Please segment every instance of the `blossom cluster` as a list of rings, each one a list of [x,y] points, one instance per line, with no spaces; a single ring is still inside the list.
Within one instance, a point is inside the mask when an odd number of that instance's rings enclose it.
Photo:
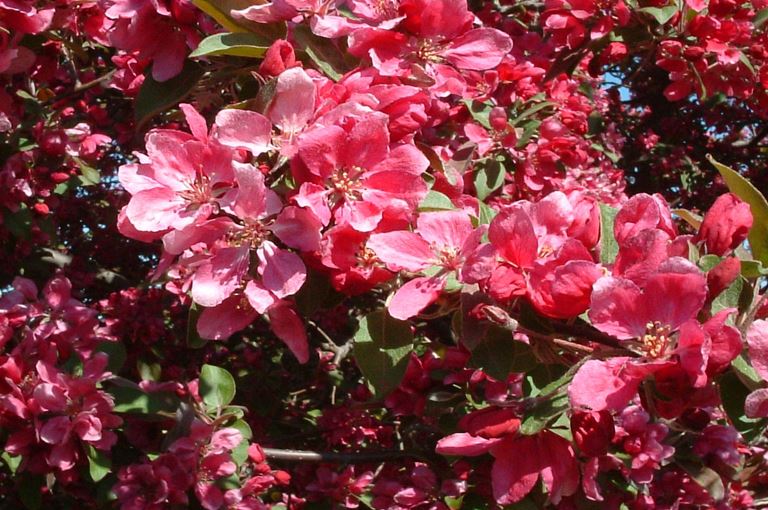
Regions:
[[[387,509],[560,508],[755,508],[764,504],[768,411],[768,241],[765,160],[768,65],[764,1],[739,4],[722,0],[651,1],[277,0],[252,3],[229,0],[0,0],[0,245],[5,263],[0,274],[0,498],[17,507],[74,506],[136,510],[193,507],[207,510],[334,507]]]

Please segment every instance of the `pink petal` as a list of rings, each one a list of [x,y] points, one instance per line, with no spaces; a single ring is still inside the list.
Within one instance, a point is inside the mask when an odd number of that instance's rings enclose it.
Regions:
[[[449,48],[441,52],[442,56],[449,62],[458,68],[472,70],[484,70],[491,69],[497,66],[512,48],[512,41],[508,35],[496,29],[490,28],[480,28],[471,30],[451,41]]]
[[[378,171],[383,170],[403,172],[419,176],[428,168],[429,162],[422,152],[412,144],[403,144],[391,149],[388,155],[384,160],[379,162],[370,169]]]
[[[488,236],[491,243],[505,259],[522,268],[530,267],[537,256],[538,243],[531,220],[527,213],[518,208],[512,208],[503,211],[493,219],[489,227]]]
[[[66,408],[67,402],[67,398],[64,389],[56,385],[49,383],[40,383],[34,389],[33,394],[35,402],[45,411],[62,411]]]
[[[631,362],[628,357],[618,357],[605,360],[589,360],[580,368],[574,377],[568,389],[568,394],[573,407],[583,407],[598,411],[606,409],[618,410],[628,403],[636,393],[643,377],[639,377],[633,371],[625,370]]]
[[[748,395],[745,402],[745,413],[748,418],[760,418],[768,416],[768,388],[762,388],[757,390],[756,390]]]
[[[443,455],[470,456],[477,456],[488,452],[492,446],[501,441],[500,438],[488,439],[466,433],[455,433],[439,440],[436,446],[436,452]]]
[[[142,191],[133,196],[125,209],[125,213],[132,226],[143,232],[161,232],[179,223],[180,214],[186,206],[185,201],[175,192],[168,188],[155,188]]]
[[[264,287],[280,298],[295,294],[302,286],[306,279],[306,268],[300,257],[294,253],[280,249],[270,242],[266,242],[256,251],[261,262],[258,272],[261,274]]]
[[[69,418],[65,416],[56,416],[47,420],[42,426],[39,433],[41,440],[49,444],[59,444],[68,440],[69,433],[71,426]]]
[[[239,294],[234,294],[217,306],[212,308],[205,308],[198,319],[197,326],[198,332],[203,339],[223,340],[247,326],[259,315],[249,304],[245,297]]]
[[[256,168],[249,164],[244,164],[233,162],[233,166],[235,171],[235,177],[238,183],[238,188],[236,198],[233,206],[233,210],[237,216],[243,219],[256,220],[260,219],[264,215],[266,208],[266,195],[267,189],[264,182],[264,175]]]
[[[695,320],[691,320],[684,323],[680,328],[678,345],[675,351],[679,358],[680,364],[684,371],[690,376],[693,387],[700,388],[707,384],[707,379],[706,370],[711,342],[699,323]]]
[[[340,155],[344,153],[344,147],[347,141],[347,134],[343,129],[337,126],[314,129],[300,137],[298,155],[312,174],[325,178],[331,175],[336,169],[340,168],[342,160]]]
[[[267,113],[272,122],[284,133],[296,133],[303,129],[308,123],[314,114],[315,94],[315,86],[311,79],[303,69],[298,67],[285,70],[277,79],[277,85],[274,98]]]
[[[397,231],[371,235],[367,245],[390,269],[395,271],[402,270],[416,272],[428,267],[434,262],[435,256],[428,242],[415,233],[404,231]]]
[[[238,247],[229,247],[218,250],[212,257],[201,264],[196,270],[192,280],[191,296],[194,301],[203,306],[212,307],[220,304],[237,290],[248,270],[249,264],[248,245]]]
[[[297,313],[291,307],[287,302],[280,302],[269,308],[268,313],[272,330],[286,344],[297,359],[302,364],[307,362],[309,358],[309,349],[305,327]]]
[[[418,314],[428,306],[436,301],[439,297],[445,285],[445,279],[434,277],[421,277],[411,280],[398,289],[389,304],[388,309],[391,316],[398,319],[406,320]]]
[[[596,282],[593,288],[589,313],[589,319],[596,328],[603,332],[621,339],[628,339],[638,337],[645,333],[648,320],[641,312],[642,292],[640,288],[630,280],[608,276],[602,278]]]
[[[494,499],[501,505],[508,505],[522,500],[533,488],[539,478],[540,464],[539,460],[535,454],[535,437],[528,436],[513,440],[506,441],[494,448],[493,453],[496,458],[491,471],[491,479]]]
[[[273,233],[285,244],[289,247],[308,252],[315,251],[319,248],[321,237],[322,222],[308,209],[293,206],[289,206],[282,211],[270,228]]]
[[[657,321],[675,330],[683,323],[695,317],[701,309],[706,299],[707,293],[706,277],[697,267],[685,259],[674,256],[661,265],[657,273],[649,277],[644,287],[643,310],[642,315],[649,321]]]
[[[207,141],[208,137],[208,131],[207,124],[204,118],[191,104],[182,103],[178,106],[183,112],[192,134],[199,140],[203,142]]]
[[[298,193],[294,198],[297,205],[308,208],[320,221],[322,225],[326,225],[330,222],[331,216],[331,211],[327,203],[327,197],[329,193],[324,187],[308,182],[304,182],[301,186]]]
[[[749,357],[753,367],[762,379],[768,381],[768,320],[760,319],[753,322],[750,326],[747,332],[747,341],[749,352]]]
[[[217,114],[215,121],[215,135],[217,140],[224,145],[237,148],[241,147],[247,149],[255,156],[262,154],[270,149],[272,124],[266,117],[256,112],[246,110],[230,109],[224,109]]]
[[[474,230],[469,217],[464,211],[456,210],[458,211],[445,211],[430,213],[422,213],[417,220],[417,232],[429,243],[436,245],[436,248],[451,248],[458,251],[462,248],[466,239]]]
[[[387,115],[376,112],[365,116],[356,123],[349,132],[346,142],[340,151],[343,156],[341,165],[346,168],[359,167],[365,169],[371,169],[387,157],[389,145],[389,134],[387,128],[388,119]]]
[[[259,314],[263,314],[271,306],[276,302],[275,296],[269,291],[254,281],[249,281],[245,288],[244,293],[250,304]]]

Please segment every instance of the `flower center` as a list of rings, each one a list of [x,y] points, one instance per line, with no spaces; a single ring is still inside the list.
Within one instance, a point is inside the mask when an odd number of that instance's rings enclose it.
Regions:
[[[361,198],[359,177],[364,171],[361,167],[353,166],[354,167],[340,169],[331,175],[330,180],[330,184],[337,201],[342,200],[357,200]]]
[[[651,358],[659,358],[665,353],[670,343],[671,326],[663,325],[659,321],[650,322],[646,326],[646,333],[641,339],[642,346],[647,356]]]
[[[419,41],[415,51],[415,54],[418,60],[425,62],[440,63],[445,59],[440,55],[441,45],[435,39],[423,39]]]

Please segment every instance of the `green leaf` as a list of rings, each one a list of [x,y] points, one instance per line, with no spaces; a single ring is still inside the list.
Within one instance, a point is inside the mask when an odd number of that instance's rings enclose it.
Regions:
[[[738,277],[732,284],[715,298],[712,303],[711,312],[713,315],[726,308],[739,308],[739,300],[744,284],[744,280],[742,277]]]
[[[483,202],[479,202],[479,208],[478,224],[483,225],[490,224],[495,217],[499,213],[497,211]]]
[[[3,452],[0,456],[5,464],[7,465],[11,473],[15,475],[16,472],[23,459],[21,455],[16,456],[12,456],[7,452]]]
[[[604,264],[610,264],[614,262],[619,251],[619,247],[614,235],[614,228],[615,218],[619,209],[600,203],[601,225],[600,248],[600,261]]]
[[[248,7],[254,3],[252,0],[192,0],[192,3],[201,10],[212,17],[220,24],[227,29],[233,32],[246,30],[250,23],[244,20],[238,19],[234,19],[231,15],[231,10],[239,10]]]
[[[155,115],[176,105],[190,94],[203,74],[202,68],[195,62],[187,60],[181,73],[175,77],[163,82],[158,82],[152,78],[151,69],[147,69],[146,76],[136,99],[134,112],[137,125],[142,126]]]
[[[471,366],[482,369],[489,375],[500,380],[506,379],[510,373],[524,373],[534,368],[538,362],[530,346],[513,338],[512,331],[494,325],[489,327],[484,338],[472,350],[470,361]]]
[[[552,398],[547,399],[540,403],[531,411],[527,414],[520,427],[520,433],[527,435],[533,435],[539,432],[548,426],[552,420],[565,412],[569,409],[569,401],[567,393],[563,393]]]
[[[651,15],[655,19],[659,25],[664,25],[671,20],[674,15],[679,11],[677,5],[670,5],[663,7],[646,7],[638,9],[638,11]]]
[[[750,391],[754,391],[762,386],[762,379],[751,365],[747,361],[745,355],[742,353],[731,362],[731,366],[739,379]]]
[[[760,28],[768,19],[768,8],[764,8],[759,10],[758,10],[752,22],[755,29]]]
[[[112,395],[115,401],[114,412],[149,415],[167,415],[175,413],[180,404],[180,400],[175,394],[168,392],[158,392],[146,393],[137,387],[121,386],[112,386],[108,389],[108,393]]]
[[[699,267],[703,272],[707,272],[711,270],[715,267],[720,263],[722,259],[718,256],[713,254],[708,254],[703,256],[698,259],[697,263]]]
[[[741,273],[744,278],[751,279],[757,278],[764,275],[768,274],[768,269],[764,267],[760,261],[752,260],[741,260]]]
[[[41,475],[30,475],[26,474],[18,479],[18,495],[25,507],[29,510],[39,510],[42,505],[42,491],[46,480]]]
[[[224,55],[243,57],[262,58],[272,43],[269,39],[255,34],[244,32],[238,32],[234,33],[225,33],[215,34],[205,38],[189,56],[193,58],[198,57]]]
[[[765,420],[749,418],[745,416],[745,402],[750,390],[742,381],[735,371],[729,371],[719,377],[717,386],[720,393],[720,397],[724,409],[728,417],[738,431],[749,441],[761,436]]]
[[[430,190],[418,206],[419,211],[429,211],[452,210],[456,209],[450,198],[441,192]]]
[[[106,341],[101,343],[96,347],[96,352],[105,352],[108,356],[108,363],[106,369],[114,374],[118,373],[126,361],[127,354],[126,349],[123,343],[118,341]]]
[[[721,501],[725,494],[725,487],[719,474],[712,469],[701,464],[690,462],[685,462],[677,461],[681,466],[700,486],[704,488],[715,501]]]
[[[137,370],[142,380],[149,381],[159,381],[162,375],[162,366],[158,363],[148,363],[142,360],[137,360]]]
[[[342,52],[337,48],[332,40],[320,37],[312,33],[309,25],[299,25],[294,28],[293,34],[297,49],[302,50],[313,64],[320,70],[333,80],[338,81],[346,71],[346,65]]]
[[[110,458],[103,451],[95,449],[92,445],[87,445],[87,455],[89,463],[89,474],[93,482],[98,482],[104,478],[110,472],[112,467]]]
[[[491,129],[489,118],[489,114],[493,107],[490,103],[476,101],[464,100],[464,102],[467,107],[469,112],[473,119],[487,129]]]
[[[536,113],[546,108],[556,106],[556,103],[551,102],[547,101],[542,101],[544,102],[537,103],[530,107],[525,110],[519,114],[512,120],[512,124],[516,126],[517,125],[524,120],[532,116]]]
[[[309,317],[322,310],[327,310],[332,308],[342,302],[345,296],[334,289],[329,279],[321,273],[310,268],[307,272],[307,277],[304,284],[299,291],[294,297],[298,311],[304,316]]]
[[[716,161],[712,156],[708,155],[708,159],[720,173],[725,181],[730,191],[749,204],[755,221],[749,233],[748,239],[753,256],[764,264],[768,264],[768,202],[763,194],[746,179],[734,170]]]
[[[207,406],[212,409],[219,409],[229,404],[233,399],[235,395],[236,389],[235,381],[232,375],[225,369],[207,364],[202,367],[199,380],[199,391],[200,395]]]
[[[495,191],[499,189],[504,183],[506,172],[501,162],[495,159],[490,159],[484,164],[478,165],[474,178],[474,182],[477,198],[482,201],[484,200]]]
[[[99,170],[88,165],[76,158],[73,159],[78,163],[81,173],[78,177],[79,183],[83,186],[91,186],[96,185],[100,183],[101,176]]]
[[[195,349],[203,347],[207,344],[208,340],[201,338],[197,329],[197,323],[201,314],[203,309],[194,302],[190,307],[188,314],[186,336],[186,345],[191,348]]]
[[[31,210],[24,204],[16,211],[14,212],[7,210],[3,210],[3,224],[17,239],[29,239],[30,234],[33,221],[33,216]]]
[[[409,322],[399,320],[392,317],[384,310],[377,310],[363,317],[359,324],[359,328],[354,337],[354,351],[357,364],[364,376],[372,385],[377,395],[381,396],[385,395],[398,386],[404,375],[408,364],[409,356],[413,349],[413,334]]]

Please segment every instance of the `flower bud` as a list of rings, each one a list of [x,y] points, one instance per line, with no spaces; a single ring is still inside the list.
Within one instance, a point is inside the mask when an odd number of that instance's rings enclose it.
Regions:
[[[509,408],[488,407],[473,412],[463,417],[459,422],[459,427],[473,435],[488,438],[496,438],[508,435],[513,435],[518,431],[521,422],[514,411]]]
[[[581,451],[586,455],[592,457],[602,455],[607,452],[615,433],[614,421],[608,410],[601,411],[575,412],[571,418],[571,427],[574,440]]]
[[[723,255],[736,247],[745,240],[753,223],[753,217],[749,205],[730,192],[719,197],[706,214],[696,237],[697,242],[703,241],[709,254]]]
[[[739,275],[741,271],[741,265],[740,260],[736,257],[728,257],[721,261],[720,263],[707,273],[707,285],[709,294],[708,298],[711,300],[718,296],[723,291],[730,286]]]

